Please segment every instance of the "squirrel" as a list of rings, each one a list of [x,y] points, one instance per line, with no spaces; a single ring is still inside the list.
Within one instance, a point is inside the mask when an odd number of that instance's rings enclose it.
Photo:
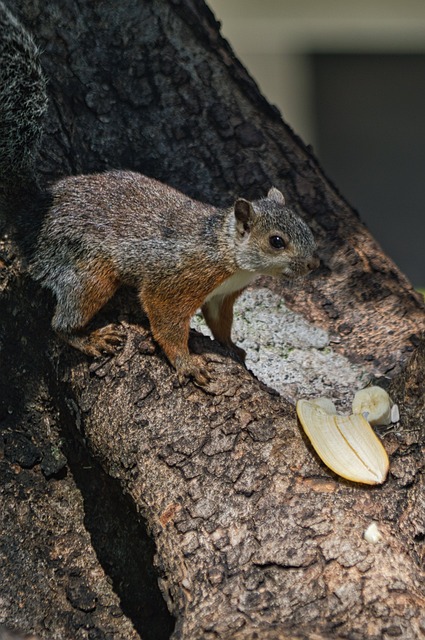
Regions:
[[[244,361],[245,352],[231,341],[234,302],[244,289],[259,275],[293,278],[307,273],[318,266],[315,241],[308,225],[286,204],[283,194],[275,187],[270,188],[266,197],[252,202],[239,197],[231,208],[219,208],[194,200],[167,185],[133,171],[115,170],[97,174],[64,177],[49,187],[47,199],[40,188],[40,202],[49,200],[32,251],[29,270],[33,277],[54,294],[57,301],[51,327],[69,344],[92,357],[114,352],[122,340],[122,333],[113,324],[87,333],[87,325],[122,284],[136,288],[143,309],[148,316],[152,335],[176,370],[181,383],[188,376],[203,386],[211,379],[201,356],[188,353],[189,322],[199,307],[214,337]],[[7,141],[0,140],[0,189],[14,195],[23,191],[36,191],[37,180],[34,163],[40,140],[40,123],[47,107],[46,84],[39,62],[39,53],[30,36],[0,2],[0,123],[8,121],[7,131],[0,132]]]

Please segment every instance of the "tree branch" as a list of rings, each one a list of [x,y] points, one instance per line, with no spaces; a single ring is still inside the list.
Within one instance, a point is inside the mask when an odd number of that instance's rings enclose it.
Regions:
[[[6,447],[1,472],[7,481],[2,504],[19,511],[17,521],[7,520],[7,536],[22,526],[21,541],[33,530],[25,564],[25,581],[37,563],[37,546],[44,537],[46,548],[40,556],[46,571],[35,572],[21,608],[17,599],[19,581],[3,581],[7,601],[0,621],[53,638],[99,637],[149,638],[149,624],[137,621],[137,607],[129,607],[129,591],[119,587],[119,571],[130,565],[111,560],[113,547],[137,556],[137,513],[145,519],[156,546],[156,564],[163,594],[177,623],[173,638],[338,638],[388,637],[418,638],[423,629],[424,592],[421,585],[424,526],[421,517],[423,450],[420,431],[409,431],[411,412],[401,404],[403,430],[385,435],[385,445],[392,457],[392,476],[383,487],[367,488],[340,481],[326,470],[300,435],[293,406],[272,392],[207,339],[193,335],[191,349],[207,352],[216,381],[206,389],[177,385],[175,375],[154,343],[128,291],[120,294],[99,319],[124,319],[128,341],[119,356],[93,363],[57,343],[48,328],[52,305],[22,274],[18,244],[4,236],[2,243],[2,351],[0,423]],[[212,16],[200,1],[95,3],[65,1],[40,4],[10,1],[43,49],[43,64],[49,78],[50,109],[39,169],[46,181],[63,174],[129,167],[160,179],[193,197],[219,205],[228,204],[237,195],[256,197],[275,184],[308,221],[318,239],[321,267],[318,277],[295,290],[268,283],[296,309],[340,338],[339,349],[371,371],[395,374],[405,366],[424,326],[423,304],[394,264],[384,255],[357,216],[324,175],[316,159],[267,104],[216,29]],[[98,563],[100,547],[88,522],[96,506],[88,499],[95,485],[80,481],[78,458],[72,451],[86,448],[109,476],[98,489],[101,503],[112,493],[111,512],[123,515],[116,535],[100,515],[96,532],[107,531],[102,568]],[[49,481],[42,474],[54,447],[63,448],[68,458],[68,476],[58,462]],[[26,439],[24,451],[36,449],[26,470],[23,455],[14,458],[7,440],[18,433]],[[362,538],[371,521],[377,522],[384,541],[373,546]],[[10,567],[18,560],[21,547],[4,546]],[[44,610],[42,596],[52,583],[55,591]],[[26,513],[22,486],[27,486],[32,513]],[[125,616],[114,621],[119,593]],[[124,492],[129,499],[123,512],[115,509]],[[170,626],[167,622],[154,638],[168,637]],[[61,535],[66,539],[65,552],[55,539]],[[64,492],[71,507],[61,512]],[[113,590],[104,573],[111,575],[115,569]],[[424,379],[422,359],[415,371]],[[36,508],[48,515],[34,518]]]

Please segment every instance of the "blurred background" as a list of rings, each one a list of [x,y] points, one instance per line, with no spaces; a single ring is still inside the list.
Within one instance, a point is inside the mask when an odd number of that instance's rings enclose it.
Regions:
[[[222,25],[222,34],[228,39],[236,54],[257,82],[265,96],[280,109],[284,119],[305,142],[312,145],[325,171],[349,202],[356,208],[376,239],[417,288],[425,288],[425,4],[424,0],[253,0],[206,0]]]

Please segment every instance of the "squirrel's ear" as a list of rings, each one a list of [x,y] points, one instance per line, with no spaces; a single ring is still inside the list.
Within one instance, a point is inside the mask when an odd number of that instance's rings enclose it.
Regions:
[[[242,236],[249,232],[253,223],[255,216],[253,208],[250,202],[242,198],[236,200],[234,207],[234,213],[236,220],[236,227],[238,231]]]
[[[272,200],[273,200],[279,204],[284,205],[285,205],[285,200],[284,196],[281,191],[274,187],[272,187],[269,191],[267,197]]]

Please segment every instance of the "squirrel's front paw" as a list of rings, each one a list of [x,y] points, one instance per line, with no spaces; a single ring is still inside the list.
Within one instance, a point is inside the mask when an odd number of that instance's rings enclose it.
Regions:
[[[186,377],[192,377],[197,384],[203,386],[207,384],[212,379],[205,365],[205,363],[202,356],[189,355],[178,356],[175,361],[175,367],[177,372],[179,383],[183,385]]]

